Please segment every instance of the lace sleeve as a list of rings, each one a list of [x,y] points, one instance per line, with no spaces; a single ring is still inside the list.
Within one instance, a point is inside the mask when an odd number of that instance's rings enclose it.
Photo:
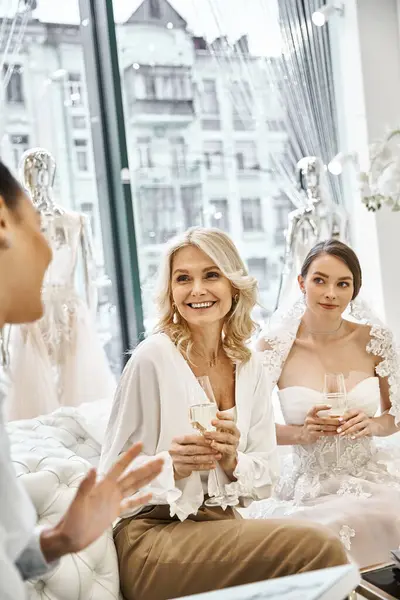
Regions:
[[[263,355],[263,365],[265,366],[271,390],[275,387],[279,379],[282,369],[284,361],[287,355],[286,348],[286,344],[278,338],[263,337],[265,349],[262,353]]]
[[[382,378],[387,378],[389,389],[389,398],[391,405],[389,412],[394,418],[397,426],[400,422],[400,363],[398,351],[393,334],[366,302],[357,298],[352,304],[350,315],[351,320],[370,326],[370,338],[366,348],[367,352],[381,359],[375,370],[376,374]]]
[[[382,325],[376,325],[371,326],[370,340],[367,346],[367,351],[376,356],[382,359],[375,369],[376,373],[379,377],[388,379],[389,391],[389,397],[391,405],[389,412],[394,418],[397,426],[400,422],[400,363],[398,350],[396,346],[393,334],[389,329]]]
[[[258,345],[263,347],[263,363],[266,368],[271,390],[274,388],[278,381],[285,361],[295,340],[300,321],[305,309],[304,303],[300,300],[295,303],[288,312],[283,315],[277,313],[267,328],[261,333]]]

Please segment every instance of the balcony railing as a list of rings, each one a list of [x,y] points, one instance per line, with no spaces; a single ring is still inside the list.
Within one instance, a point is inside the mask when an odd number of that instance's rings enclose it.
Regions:
[[[147,116],[150,115],[156,117],[156,121],[163,118],[180,117],[178,118],[186,117],[191,119],[194,115],[194,104],[192,99],[180,100],[152,99],[143,99],[139,100],[132,100],[129,107],[131,118]]]
[[[201,183],[201,171],[199,163],[190,165],[179,165],[160,167],[140,167],[135,170],[135,179],[139,181],[142,184],[147,182],[152,184],[156,183],[172,185],[175,181],[181,184],[186,183]]]

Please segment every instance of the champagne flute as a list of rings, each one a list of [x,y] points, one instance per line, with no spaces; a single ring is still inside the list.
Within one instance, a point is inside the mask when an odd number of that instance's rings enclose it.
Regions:
[[[207,399],[207,401],[203,403],[190,406],[190,418],[192,426],[196,429],[203,435],[207,431],[215,431],[215,427],[210,423],[217,418],[218,408],[208,375],[197,378],[200,385],[204,391]],[[217,471],[212,469],[208,475],[213,479],[216,494],[204,501],[206,506],[219,506],[224,505],[229,506],[233,506],[237,504],[237,498],[230,497],[224,493],[220,484]]]
[[[330,405],[332,407],[325,414],[332,418],[338,419],[344,415],[347,410],[347,394],[345,385],[345,381],[343,373],[326,373],[324,380],[324,389],[323,393],[326,404]],[[340,439],[338,435],[336,438],[336,457],[337,469],[339,468],[340,454]]]

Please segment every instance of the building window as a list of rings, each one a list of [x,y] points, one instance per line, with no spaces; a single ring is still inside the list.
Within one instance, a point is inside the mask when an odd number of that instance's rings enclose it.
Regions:
[[[23,67],[19,64],[10,65],[8,64],[4,64],[3,69],[3,77],[9,76],[9,80],[6,89],[6,98],[7,102],[12,103],[17,103],[24,104],[23,85],[23,78],[22,80]]]
[[[245,130],[254,128],[253,103],[253,99],[249,84],[245,81],[238,82],[232,82],[231,87],[232,106],[234,127],[235,130]]]
[[[144,75],[145,85],[145,90],[146,98],[149,99],[156,99],[157,97],[156,77],[154,75],[146,74]]]
[[[149,72],[138,71],[135,76],[135,91],[137,99],[171,101],[188,101],[192,100],[192,90],[190,74],[181,70],[178,72],[172,68],[154,68]]]
[[[251,170],[259,170],[260,166],[258,162],[257,149],[255,142],[251,141],[242,141],[236,143],[236,149],[235,147],[237,169],[240,171]]]
[[[179,177],[180,175],[185,176],[186,174],[186,146],[184,138],[180,137],[176,137],[174,138],[170,138],[171,163],[174,175]]]
[[[86,118],[85,116],[72,116],[72,128],[75,129],[86,129],[87,125]]]
[[[249,258],[247,261],[248,266],[249,274],[257,279],[259,286],[260,290],[266,290],[268,287],[268,275],[267,258]]]
[[[67,103],[74,107],[79,107],[84,105],[84,100],[82,75],[77,72],[70,72],[67,79],[66,83],[67,87]]]
[[[230,228],[229,221],[229,211],[228,200],[224,198],[220,199],[214,199],[210,200],[210,226],[219,228],[228,233]]]
[[[151,139],[145,137],[143,138],[138,138],[136,146],[137,152],[138,164],[139,168],[144,168],[146,169],[151,168],[154,166],[152,158],[151,145]]]
[[[205,166],[207,170],[210,174],[217,175],[222,175],[224,172],[224,166],[223,143],[220,141],[206,141],[204,144],[204,158]]]
[[[275,216],[275,244],[280,245],[284,244],[285,240],[285,232],[288,227],[288,219],[289,213],[293,210],[293,206],[290,200],[285,194],[281,194],[279,197],[275,198],[274,208]]]
[[[75,139],[74,142],[76,161],[77,167],[80,172],[88,172],[89,170],[88,142],[88,140],[84,139]]]
[[[184,222],[184,228],[186,229],[192,226],[204,226],[203,215],[203,209],[201,187],[197,185],[188,186],[181,186],[181,197]]]
[[[149,244],[159,244],[164,243],[178,232],[177,206],[174,188],[163,186],[147,186],[139,188],[139,196],[142,231],[142,242]]]
[[[203,115],[212,115],[219,116],[219,108],[217,92],[216,81],[212,79],[204,79],[201,84],[200,97],[200,102],[201,110]]]
[[[160,0],[149,0],[149,7],[150,17],[154,19],[160,19],[161,17],[161,9]]]
[[[18,169],[21,158],[24,152],[29,149],[29,136],[27,135],[15,134],[10,135],[10,140],[13,158],[15,169]]]
[[[285,125],[285,121],[281,119],[268,119],[266,122],[269,131],[274,132],[285,131],[286,129]]]
[[[243,232],[262,232],[263,230],[262,212],[261,199],[257,197],[255,198],[242,198],[241,201],[242,216]]]

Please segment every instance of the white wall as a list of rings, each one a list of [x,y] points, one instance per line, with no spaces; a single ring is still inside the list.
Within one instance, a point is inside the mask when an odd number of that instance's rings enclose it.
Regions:
[[[368,165],[368,143],[381,138],[387,131],[400,123],[400,53],[397,0],[346,0],[344,17],[335,17],[330,23],[333,53],[335,60],[335,81],[339,112],[339,134],[342,151],[357,151],[361,167],[365,169]],[[397,300],[400,296],[400,280],[398,276],[397,259],[400,254],[400,215],[385,208],[374,215],[366,210],[360,200],[355,174],[356,170],[347,170],[349,206],[352,218],[353,244],[360,257],[364,273],[364,291],[373,306],[400,337],[400,313]]]

